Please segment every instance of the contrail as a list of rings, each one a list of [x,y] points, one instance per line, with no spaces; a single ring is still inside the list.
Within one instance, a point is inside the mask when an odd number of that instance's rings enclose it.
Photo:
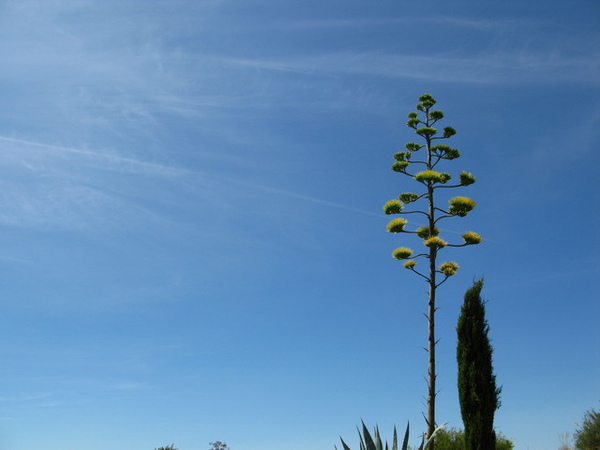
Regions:
[[[189,172],[187,170],[139,160],[115,155],[102,154],[88,150],[77,148],[36,142],[15,138],[4,136],[0,136],[0,141],[23,145],[47,149],[57,152],[75,154],[99,160],[103,160],[115,164],[120,164],[140,167],[163,173],[174,174],[180,174]]]
[[[342,209],[367,216],[382,217],[382,215],[369,211],[340,203],[322,199],[286,190],[271,187],[259,184],[241,181],[237,179],[222,177],[204,172],[195,170],[185,169],[157,164],[119,156],[103,154],[78,148],[36,142],[15,138],[0,135],[0,141],[29,146],[47,149],[57,152],[79,155],[99,160],[103,160],[113,164],[131,165],[159,172],[162,174],[170,174],[174,175],[179,174],[195,175],[238,184],[258,190],[318,204]]]

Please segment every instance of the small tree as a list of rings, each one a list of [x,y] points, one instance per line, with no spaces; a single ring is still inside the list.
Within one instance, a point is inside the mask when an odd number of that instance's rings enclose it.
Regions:
[[[215,441],[210,443],[210,450],[230,450],[230,447],[224,442],[219,441]]]
[[[457,327],[458,342],[457,349],[458,375],[458,388],[461,413],[465,429],[465,450],[494,450],[496,446],[496,436],[494,430],[494,415],[500,404],[499,397],[501,389],[496,386],[496,378],[493,372],[492,357],[493,350],[488,336],[489,326],[485,317],[485,304],[481,297],[481,292],[483,285],[483,280],[478,280],[465,294]]]
[[[578,450],[596,450],[600,449],[600,411],[591,409],[585,412],[583,421],[579,428],[576,431],[574,435],[575,441],[575,448]]]
[[[441,429],[436,436],[436,450],[465,450],[465,435],[464,430],[459,430],[452,428],[448,429]],[[496,450],[514,450],[514,445],[512,441],[505,437],[499,432],[496,437]]]
[[[467,186],[475,182],[475,177],[466,171],[461,172],[457,184],[449,184],[452,175],[436,170],[439,163],[456,159],[460,156],[458,150],[437,142],[452,137],[456,132],[452,127],[445,127],[441,133],[433,126],[445,116],[441,111],[432,109],[436,102],[430,94],[424,94],[419,99],[420,103],[416,106],[417,112],[409,112],[407,126],[413,129],[422,139],[423,144],[411,142],[406,144],[406,151],[399,152],[394,155],[395,161],[391,169],[414,180],[420,185],[421,193],[407,192],[400,194],[399,198],[387,202],[384,206],[385,214],[419,214],[425,219],[426,224],[411,231],[406,230],[408,222],[405,218],[398,218],[391,221],[386,228],[390,233],[412,233],[421,239],[426,250],[415,255],[411,249],[404,247],[398,248],[391,253],[394,258],[405,261],[403,266],[426,280],[429,287],[427,320],[428,324],[428,353],[427,436],[431,437],[436,427],[435,412],[436,384],[436,362],[435,347],[437,343],[435,333],[436,289],[458,270],[459,266],[454,262],[446,262],[438,266],[437,261],[438,253],[446,247],[459,247],[481,243],[482,238],[476,233],[470,232],[462,234],[462,244],[450,244],[439,237],[440,231],[437,226],[441,220],[452,217],[465,217],[475,206],[475,201],[465,197],[450,198],[448,208],[441,208],[435,200],[436,194],[446,189]],[[427,259],[427,265],[424,271],[415,270],[416,259],[421,257]],[[420,209],[405,210],[405,205],[420,202],[425,202]],[[421,159],[413,158],[416,154],[422,154]],[[438,282],[438,276],[443,277]]]
[[[173,444],[163,447],[160,447],[157,449],[154,450],[177,450],[179,449],[175,448]]]

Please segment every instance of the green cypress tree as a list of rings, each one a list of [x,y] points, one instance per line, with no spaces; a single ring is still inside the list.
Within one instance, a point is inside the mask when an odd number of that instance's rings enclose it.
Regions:
[[[457,349],[458,375],[458,388],[461,413],[465,429],[465,450],[496,450],[496,436],[494,430],[494,413],[500,406],[499,398],[501,389],[496,386],[496,378],[493,372],[492,357],[493,350],[488,336],[489,326],[485,316],[485,303],[480,296],[483,285],[483,280],[478,280],[465,294],[457,327],[458,342]]]

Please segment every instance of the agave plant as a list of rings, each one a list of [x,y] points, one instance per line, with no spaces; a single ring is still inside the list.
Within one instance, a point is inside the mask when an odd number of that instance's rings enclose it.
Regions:
[[[362,425],[362,431],[357,427],[360,443],[360,450],[393,450],[398,450],[398,439],[396,427],[394,427],[393,438],[391,448],[390,448],[386,440],[384,447],[378,427],[376,425],[372,436],[363,421],[361,421]],[[427,450],[438,431],[444,427],[447,423],[445,423],[436,428],[432,435],[425,441],[424,436],[418,449],[419,450]],[[407,426],[404,436],[402,446],[399,450],[408,450],[409,430],[409,423]],[[351,450],[351,449],[340,436],[341,442],[344,450]]]

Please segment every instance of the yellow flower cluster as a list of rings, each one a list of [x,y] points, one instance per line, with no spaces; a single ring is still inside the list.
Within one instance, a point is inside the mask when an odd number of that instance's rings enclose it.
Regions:
[[[482,239],[480,235],[474,232],[469,232],[462,234],[462,237],[466,245],[473,245],[478,244],[482,242]]]
[[[453,262],[446,262],[439,267],[439,269],[442,273],[448,277],[454,275],[459,268],[458,264],[457,264]]]
[[[392,256],[397,259],[400,260],[406,259],[410,258],[413,253],[412,249],[402,247],[398,248],[392,252]]]
[[[399,233],[404,231],[404,228],[408,222],[406,219],[399,218],[393,220],[388,223],[387,227],[387,231],[391,233]]]
[[[424,245],[430,248],[442,248],[446,246],[447,244],[445,241],[440,238],[436,237],[431,237],[423,242]]]
[[[403,265],[405,268],[410,269],[414,268],[414,267],[416,264],[417,263],[413,260],[408,260],[410,261],[406,261]]]

